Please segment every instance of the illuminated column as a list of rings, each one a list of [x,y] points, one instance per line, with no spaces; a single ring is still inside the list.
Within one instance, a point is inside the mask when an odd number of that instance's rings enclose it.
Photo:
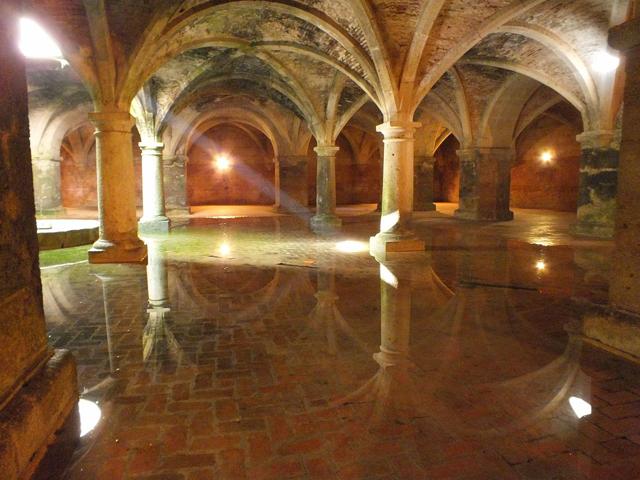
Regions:
[[[435,158],[431,156],[416,156],[414,160],[414,211],[433,211],[437,208],[433,202],[433,193],[434,171]]]
[[[617,196],[618,204],[615,235],[616,251],[610,293],[611,303],[617,308],[640,314],[640,132],[637,127],[640,123],[640,16],[614,29],[610,33],[610,42],[613,47],[623,52],[626,59],[626,80],[624,96],[624,107]]]
[[[162,154],[164,146],[162,143],[143,143],[139,144],[142,154],[143,217],[140,219],[139,226],[140,232],[145,233],[168,233],[170,226],[169,220],[166,216],[165,207]]]
[[[89,115],[90,119],[96,128],[96,150],[98,201],[100,224],[100,237],[89,251],[89,262],[94,263],[143,263],[146,259],[146,247],[138,237],[137,230],[135,181],[132,148],[131,148],[133,120],[129,112],[96,112]]]
[[[33,158],[32,160],[34,191],[36,210],[36,214],[52,214],[59,213],[63,210],[61,192],[61,159],[51,159]]]
[[[380,233],[371,239],[371,254],[386,252],[398,252],[421,251],[425,248],[424,242],[416,238],[410,228],[413,206],[414,176],[414,133],[419,124],[411,122],[388,122],[376,128],[384,137],[383,183]]]
[[[278,177],[277,183],[276,204],[277,211],[284,213],[300,213],[307,212],[308,202],[308,189],[307,180],[308,158],[302,155],[280,155],[276,163],[276,173]]]
[[[619,151],[613,144],[614,132],[596,131],[598,132],[585,132],[577,137],[582,147],[577,217],[577,222],[575,226],[575,233],[587,236],[609,238],[613,236],[615,219],[618,175]]]
[[[181,212],[188,213],[186,177],[186,166],[189,158],[185,155],[179,154],[174,157],[163,161],[164,190],[166,207],[170,212]]]
[[[317,154],[317,177],[316,214],[311,220],[311,228],[316,232],[330,232],[338,229],[341,225],[341,221],[336,215],[336,194],[335,165],[336,157],[339,147],[331,145],[329,146],[318,146],[314,149]]]
[[[460,161],[460,186],[459,207],[455,214],[458,218],[471,220],[506,221],[513,219],[513,214],[510,210],[510,193],[511,167],[515,152],[510,148],[471,148],[457,151]]]

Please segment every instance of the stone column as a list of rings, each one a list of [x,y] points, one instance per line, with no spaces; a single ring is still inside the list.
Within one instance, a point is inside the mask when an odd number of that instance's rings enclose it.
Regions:
[[[63,211],[61,191],[61,160],[53,158],[49,159],[35,158],[32,161],[34,190],[36,213],[42,215],[59,213]]]
[[[63,426],[77,408],[78,395],[75,362],[69,351],[53,350],[47,342],[38,255],[31,156],[29,148],[29,131],[27,89],[24,59],[17,47],[19,18],[17,13],[22,12],[22,2],[17,0],[3,0],[0,5],[0,114],[0,477],[4,479],[30,478],[44,455],[48,445],[60,435]],[[71,432],[79,436],[79,428]]]
[[[457,151],[460,161],[460,192],[459,207],[455,214],[458,218],[470,220],[504,221],[513,220],[513,212],[509,210],[510,198],[510,181],[511,169],[514,153],[511,148],[471,148]]]
[[[141,233],[168,233],[170,226],[169,218],[166,218],[163,173],[163,165],[162,154],[164,146],[162,143],[143,143],[139,144],[142,154],[143,216],[140,220],[139,225],[139,229]]]
[[[311,228],[316,232],[322,233],[336,231],[341,225],[341,221],[336,214],[336,188],[335,169],[336,155],[340,148],[333,145],[325,145],[323,146],[318,146],[314,149],[317,154],[316,201],[316,214],[311,220]]]
[[[411,122],[388,122],[377,127],[384,137],[383,183],[380,232],[370,240],[371,253],[375,255],[389,252],[397,252],[420,251],[425,249],[424,241],[417,239],[411,230],[411,220],[413,208],[414,166],[414,133],[419,124]]]
[[[614,132],[596,131],[598,132],[585,132],[577,137],[582,149],[580,168],[580,177],[577,216],[577,222],[575,226],[575,233],[581,235],[608,238],[613,237],[615,219],[618,173],[619,151],[613,146]]]
[[[189,208],[187,198],[186,167],[188,160],[187,155],[177,155],[174,157],[166,160],[163,166],[164,187],[166,207],[170,213],[175,211],[187,213]]]
[[[433,211],[437,208],[433,202],[434,165],[435,163],[435,158],[431,156],[416,156],[414,160],[414,211]]]
[[[137,235],[136,200],[133,158],[131,145],[132,141],[131,131],[134,121],[129,112],[96,112],[89,115],[90,119],[96,128],[96,147],[98,202],[100,222],[100,237],[89,251],[89,262],[94,263],[143,263],[146,259],[146,247]]]
[[[610,36],[610,42],[613,47],[622,51],[626,59],[626,82],[624,96],[624,107],[618,183],[615,241],[616,249],[610,293],[611,303],[617,308],[640,314],[640,131],[638,127],[640,123],[640,16],[612,30]]]
[[[148,302],[151,307],[163,307],[167,306],[169,302],[168,283],[168,277],[164,254],[162,250],[162,242],[156,239],[150,239],[147,241],[148,251],[148,261],[146,269],[147,276]]]
[[[300,155],[280,155],[276,161],[279,186],[276,195],[276,207],[280,213],[307,213],[308,209],[308,193],[307,176],[308,160],[306,156]]]

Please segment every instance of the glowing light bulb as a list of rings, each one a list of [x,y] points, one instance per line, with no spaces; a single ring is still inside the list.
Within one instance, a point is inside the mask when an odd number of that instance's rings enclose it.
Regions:
[[[18,46],[21,52],[25,57],[35,59],[47,59],[62,60],[63,56],[61,50],[52,38],[39,24],[32,20],[27,18],[21,18],[19,21],[19,37]]]
[[[226,171],[230,169],[232,164],[231,160],[225,155],[218,155],[215,160],[215,164],[216,168],[217,169],[221,171]]]
[[[592,407],[589,403],[582,399],[578,397],[572,396],[569,400],[570,405],[575,414],[579,419],[586,416],[590,415],[592,412]]]
[[[541,153],[540,157],[540,161],[545,164],[550,164],[553,160],[554,157],[552,152],[548,150]]]
[[[614,71],[619,67],[620,61],[619,57],[613,55],[606,51],[600,51],[595,55],[593,59],[592,66],[594,70],[600,73],[608,73]]]
[[[543,260],[538,260],[535,265],[535,267],[538,272],[542,272],[546,270],[547,267],[545,261]]]

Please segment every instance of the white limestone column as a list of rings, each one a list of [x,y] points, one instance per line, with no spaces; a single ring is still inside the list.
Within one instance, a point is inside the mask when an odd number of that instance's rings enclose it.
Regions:
[[[412,122],[388,122],[377,127],[377,131],[383,133],[384,139],[383,184],[380,232],[371,239],[371,253],[375,255],[381,253],[422,251],[425,247],[424,242],[416,238],[410,227],[413,209],[414,175],[414,132],[420,124]]]
[[[341,221],[336,214],[336,190],[335,167],[336,158],[339,147],[332,145],[326,145],[322,146],[318,146],[314,149],[317,154],[316,214],[311,220],[311,229],[319,233],[335,231],[341,226]]]
[[[140,220],[139,225],[139,229],[141,233],[168,233],[170,226],[170,220],[166,217],[163,172],[163,159],[162,157],[164,145],[161,143],[151,142],[149,143],[143,142],[139,144],[141,149],[142,157],[142,176],[143,198],[143,216]]]
[[[89,251],[89,263],[145,263],[147,253],[146,247],[138,236],[137,230],[135,182],[131,131],[134,121],[129,112],[98,112],[90,113],[89,117],[96,128],[96,149],[98,202],[100,225],[100,236]]]

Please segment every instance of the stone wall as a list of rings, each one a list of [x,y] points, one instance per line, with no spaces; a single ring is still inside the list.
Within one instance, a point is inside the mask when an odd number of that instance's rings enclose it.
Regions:
[[[457,203],[459,199],[460,169],[460,161],[456,152],[460,148],[460,144],[454,136],[450,135],[442,144],[436,152],[435,156],[434,173],[434,202],[450,202]]]
[[[549,117],[543,115],[530,125],[518,138],[516,149],[516,163],[512,169],[511,184],[511,206],[517,208],[531,208],[575,212],[577,205],[581,148],[576,139],[578,132],[576,128]],[[553,159],[548,165],[541,162],[540,155],[547,150],[553,153]]]
[[[223,205],[227,204],[244,205],[274,205],[274,187],[275,173],[274,154],[270,142],[262,133],[252,129],[252,136],[238,126],[228,125],[221,125],[211,129],[199,138],[189,150],[187,168],[187,186],[189,205]],[[215,160],[216,154],[226,154],[233,164],[229,170],[223,171],[216,169]]]

